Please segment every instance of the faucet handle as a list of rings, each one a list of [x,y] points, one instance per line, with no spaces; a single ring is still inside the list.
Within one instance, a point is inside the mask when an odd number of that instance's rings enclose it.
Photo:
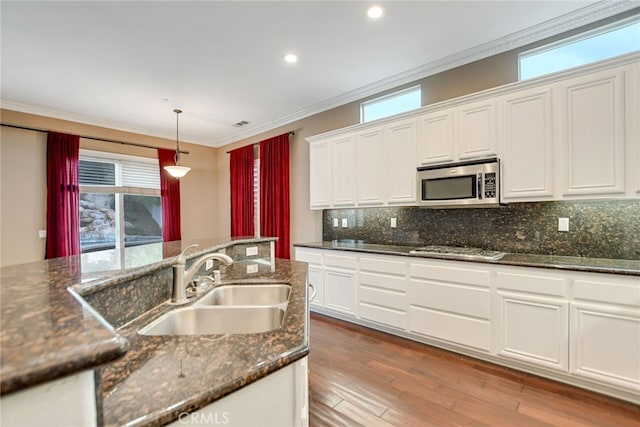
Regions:
[[[189,250],[193,248],[198,247],[198,244],[192,244],[183,250],[176,258],[174,263],[177,264],[186,264],[186,255]]]

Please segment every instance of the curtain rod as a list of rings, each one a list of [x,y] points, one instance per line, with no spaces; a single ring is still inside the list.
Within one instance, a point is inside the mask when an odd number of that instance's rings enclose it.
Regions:
[[[144,144],[122,141],[102,138],[80,135],[79,138],[87,139],[104,142],[121,144],[124,145],[137,146],[135,147],[154,149],[163,148]],[[40,132],[50,132],[47,130],[41,129],[21,126],[2,123],[1,122],[1,126],[33,131]],[[180,150],[180,154],[189,154],[189,151]]]
[[[292,130],[288,132],[289,137],[290,136],[294,136],[295,135],[295,131]],[[255,146],[260,144],[258,141],[257,143],[251,144],[251,145]],[[232,151],[235,151],[233,150],[229,150],[231,151],[227,151],[226,154],[228,154]]]

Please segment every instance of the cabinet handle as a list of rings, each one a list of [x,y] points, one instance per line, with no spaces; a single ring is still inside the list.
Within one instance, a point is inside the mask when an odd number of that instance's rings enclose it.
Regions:
[[[309,297],[309,301],[311,301],[315,298],[317,291],[314,286],[313,286],[310,282],[308,286],[311,288],[312,293]]]

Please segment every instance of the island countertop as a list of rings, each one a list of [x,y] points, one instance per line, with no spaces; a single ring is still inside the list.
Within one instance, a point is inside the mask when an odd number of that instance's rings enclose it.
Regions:
[[[172,258],[188,245],[198,242],[200,250],[192,252],[191,257],[239,243],[268,242],[274,238],[255,239],[251,237],[210,239],[198,241],[179,241],[160,244],[158,261],[134,267],[100,272],[83,272],[80,255],[4,267],[0,271],[0,350],[0,391],[4,395],[102,365],[122,357],[130,347],[125,335],[117,331],[75,291],[83,287],[87,293],[126,280],[154,273],[171,265]]]
[[[640,276],[640,260],[634,260],[580,257],[519,253],[508,253],[497,261],[479,260],[463,260],[467,262],[478,262],[499,265],[508,265],[578,271],[614,274]],[[307,248],[336,250],[386,255],[397,255],[418,258],[431,258],[455,260],[461,260],[444,255],[418,255],[410,254],[411,250],[415,249],[415,246],[371,244],[360,241],[321,241],[323,242],[297,243],[293,246]]]
[[[275,259],[272,265],[268,260],[257,263],[259,271],[247,275],[247,262],[237,262],[222,269],[222,282],[241,286],[248,283],[287,283],[291,285],[291,292],[282,327],[265,333],[186,336],[144,336],[137,334],[140,328],[176,307],[165,303],[118,329],[118,333],[129,341],[130,349],[124,357],[98,370],[98,382],[102,385],[103,416],[104,426],[129,425],[161,425],[178,419],[181,413],[197,410],[232,392],[306,356],[308,352],[307,264],[281,259]]]

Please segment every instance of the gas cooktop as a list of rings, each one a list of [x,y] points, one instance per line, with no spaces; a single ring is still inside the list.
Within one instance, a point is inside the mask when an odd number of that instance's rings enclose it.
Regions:
[[[430,256],[437,255],[449,257],[453,258],[466,259],[491,260],[495,261],[503,257],[506,253],[497,251],[492,251],[479,248],[458,247],[450,246],[429,245],[429,246],[420,247],[410,251],[410,254]]]

